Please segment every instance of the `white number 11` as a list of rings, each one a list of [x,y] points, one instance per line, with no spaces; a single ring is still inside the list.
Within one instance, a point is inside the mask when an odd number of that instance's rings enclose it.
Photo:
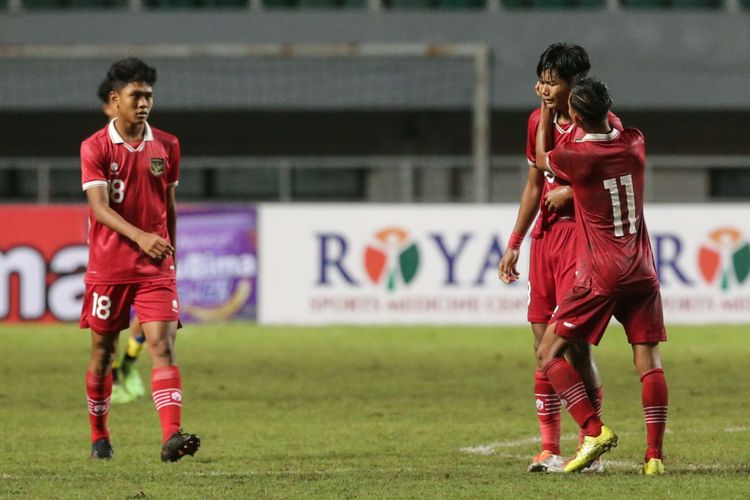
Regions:
[[[614,233],[616,237],[624,236],[623,229],[624,216],[620,202],[619,189],[617,182],[617,178],[611,178],[603,181],[604,186],[610,193],[612,203],[614,226]],[[629,227],[629,234],[636,234],[636,214],[633,184],[631,174],[619,177],[620,184],[625,187]]]

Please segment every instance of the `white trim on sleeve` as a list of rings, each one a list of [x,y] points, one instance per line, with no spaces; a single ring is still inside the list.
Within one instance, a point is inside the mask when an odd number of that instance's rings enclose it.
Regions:
[[[91,188],[99,186],[107,186],[108,182],[104,180],[94,180],[84,183],[82,186],[82,190],[85,191]]]
[[[533,161],[527,157],[527,163],[530,168],[535,168],[536,165],[534,161]]]
[[[551,172],[555,177],[559,177],[559,175],[557,171],[558,170],[556,166],[552,163],[551,156],[552,155],[548,154],[547,159],[547,163],[549,168]]]
[[[177,187],[179,183],[179,181],[178,180],[168,184],[168,187]]]

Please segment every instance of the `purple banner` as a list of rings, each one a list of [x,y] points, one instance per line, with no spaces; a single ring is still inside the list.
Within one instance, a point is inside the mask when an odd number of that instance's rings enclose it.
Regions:
[[[186,322],[226,321],[236,319],[255,320],[256,316],[258,267],[256,245],[256,232],[257,212],[255,207],[190,207],[179,211],[177,234],[177,283],[181,305],[181,321]]]

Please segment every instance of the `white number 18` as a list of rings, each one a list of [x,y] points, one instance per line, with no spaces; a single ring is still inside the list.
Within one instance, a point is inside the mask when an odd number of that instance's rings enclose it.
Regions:
[[[100,295],[94,291],[93,296],[92,315],[100,319],[105,320],[109,318],[111,311],[112,302],[109,296],[104,295]]]
[[[109,186],[110,194],[110,198],[113,203],[122,203],[124,199],[125,186],[125,182],[120,179],[116,179],[111,182]]]

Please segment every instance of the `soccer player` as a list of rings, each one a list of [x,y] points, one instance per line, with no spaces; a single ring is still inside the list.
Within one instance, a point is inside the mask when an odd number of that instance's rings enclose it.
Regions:
[[[556,178],[553,174],[536,170],[536,137],[541,111],[537,109],[530,114],[528,121],[526,154],[529,168],[526,185],[522,193],[519,210],[511,238],[499,265],[499,277],[506,283],[512,283],[520,277],[516,269],[521,244],[535,217],[540,213],[531,235],[532,239],[530,259],[528,320],[531,324],[536,350],[555,309],[572,285],[575,271],[575,228],[572,190],[568,182]],[[545,108],[553,114],[555,143],[565,140],[574,128],[568,109],[568,96],[575,80],[585,76],[590,68],[588,54],[581,46],[556,43],[549,46],[540,56],[537,66],[538,81],[535,90],[543,100]],[[541,451],[534,458],[528,470],[532,472],[562,472],[564,462],[560,448],[560,400],[542,371],[537,370],[535,374],[534,395],[541,435]],[[597,410],[601,411],[602,390],[599,376],[588,346],[576,346],[568,351],[568,358],[582,374],[587,391]],[[603,472],[602,463],[596,462],[589,471]],[[617,127],[622,128],[618,118],[612,114],[611,120]]]
[[[145,394],[145,389],[140,375],[133,365],[142,350],[145,339],[138,317],[134,315],[131,321],[131,328],[126,351],[121,360],[115,359],[112,369],[112,376],[113,384],[111,398],[111,404],[121,404],[131,402]],[[109,79],[105,78],[97,88],[97,95],[102,103],[102,111],[107,117],[109,121],[115,118],[115,109],[111,101],[112,85]],[[121,371],[123,381],[118,380]]]
[[[130,324],[130,331],[125,352],[120,359],[115,358],[112,369],[113,385],[111,400],[112,404],[124,404],[134,401],[145,394],[145,388],[141,377],[136,367],[134,366],[135,362],[142,351],[145,343],[145,336],[143,332],[143,328],[137,316],[134,314]]]
[[[108,78],[105,78],[100,84],[97,90],[97,95],[100,100],[102,104],[102,111],[108,119],[108,120],[112,120],[115,116],[115,111],[111,101],[111,97],[112,87],[111,83]]]
[[[666,339],[659,285],[649,238],[643,214],[645,163],[645,144],[643,134],[637,129],[618,130],[611,127],[607,117],[612,102],[606,84],[588,77],[577,83],[569,95],[570,116],[583,135],[557,144],[548,154],[553,125],[550,110],[542,108],[537,143],[537,167],[571,182],[576,202],[577,262],[574,286],[561,303],[537,350],[538,367],[543,370],[566,408],[580,426],[586,436],[576,455],[565,467],[565,473],[581,470],[617,443],[617,436],[601,420],[585,391],[580,376],[563,356],[566,348],[584,341],[594,345],[598,344],[612,316],[622,323],[634,354],[634,362],[642,381],[642,400],[647,432],[647,446],[642,473],[649,475],[663,474],[662,445],[667,420],[668,392],[658,344]]]
[[[107,424],[112,386],[111,368],[120,331],[128,327],[130,307],[133,306],[142,324],[153,365],[152,382],[153,399],[160,418],[162,433],[161,461],[174,461],[196,452],[200,445],[199,436],[181,432],[182,395],[180,371],[175,362],[174,346],[179,314],[175,280],[174,249],[176,221],[175,189],[178,183],[180,151],[176,137],[151,127],[147,121],[153,102],[153,86],[156,80],[156,70],[135,57],[114,62],[107,75],[112,85],[111,99],[116,118],[81,144],[82,184],[90,208],[89,259],[85,280],[86,286],[80,327],[91,329],[92,352],[86,377],[86,385],[91,431],[91,457],[95,459],[111,459],[113,455]]]

